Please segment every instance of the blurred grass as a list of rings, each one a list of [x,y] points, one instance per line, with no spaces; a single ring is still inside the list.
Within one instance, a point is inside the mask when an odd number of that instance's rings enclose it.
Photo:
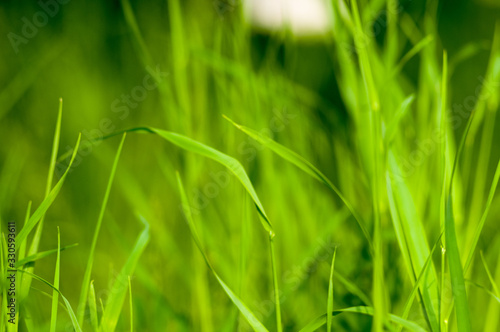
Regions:
[[[332,331],[357,331],[391,329],[458,330],[449,266],[464,270],[467,308],[461,300],[459,309],[470,311],[473,331],[495,331],[498,326],[499,303],[493,296],[500,281],[498,254],[500,239],[495,221],[500,213],[497,191],[499,150],[498,146],[499,40],[499,7],[488,7],[488,1],[427,2],[403,1],[331,1],[332,30],[311,40],[298,38],[286,29],[270,33],[254,30],[244,17],[242,2],[181,0],[144,2],[123,0],[102,2],[68,2],[15,53],[7,33],[22,34],[24,16],[29,20],[42,8],[36,3],[5,1],[0,6],[0,27],[2,35],[0,82],[0,221],[6,235],[6,222],[14,220],[20,233],[29,201],[36,210],[68,166],[76,136],[82,133],[79,153],[50,209],[26,218],[27,228],[18,236],[21,258],[39,253],[44,255],[20,268],[35,273],[30,291],[17,289],[28,297],[19,302],[19,331],[47,331],[51,325],[51,294],[60,294],[56,331],[62,331],[75,324],[68,303],[77,311],[82,282],[90,290],[80,300],[89,302],[81,329],[92,331],[99,325],[114,330],[161,331],[246,331],[251,328],[233,302],[238,298],[267,330],[296,331],[326,325],[325,304],[332,313]],[[192,143],[212,148],[240,162],[253,192],[248,193],[235,176],[219,163],[182,150],[155,135],[128,135],[116,172],[113,188],[106,187],[116,150],[116,137],[99,141],[99,137],[136,127],[149,127],[185,136]],[[185,219],[175,171],[181,172],[190,212],[206,256],[217,273],[215,278],[192,241]],[[473,106],[476,113],[453,179],[451,167]],[[98,217],[103,222],[94,248],[92,274],[83,280]],[[453,222],[458,250],[449,253],[449,232],[440,238],[445,222]],[[261,227],[254,200],[277,236],[269,243],[269,228]],[[137,220],[137,213],[149,222],[149,243]],[[1,324],[5,324],[6,283],[2,284]],[[44,215],[39,224],[40,243],[31,249],[35,224]],[[106,208],[100,212],[103,191],[110,192]],[[444,193],[454,198],[445,216]],[[59,285],[50,282],[60,261]],[[441,59],[445,49],[449,59],[448,74]],[[62,118],[57,112],[61,96],[65,100]],[[222,118],[223,114],[239,124],[240,131]],[[131,305],[124,305],[126,293],[132,290]],[[441,256],[432,244],[441,242],[444,246]],[[454,181],[450,194],[442,187]],[[331,257],[336,247],[334,272]]]

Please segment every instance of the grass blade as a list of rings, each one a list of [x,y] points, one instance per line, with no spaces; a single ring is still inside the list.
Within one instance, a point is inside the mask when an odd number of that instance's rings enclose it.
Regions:
[[[473,257],[476,249],[479,238],[485,223],[491,207],[500,178],[500,160],[499,160],[490,189],[485,209],[477,226],[474,236],[471,248],[465,264],[464,271],[467,272],[472,262]]]
[[[94,253],[99,233],[107,203],[110,193],[113,181],[116,171],[119,159],[124,143],[126,137],[126,133],[124,133],[121,140],[117,150],[111,170],[106,189],[102,203],[92,241],[86,268],[84,274],[78,307],[78,320],[80,324],[82,324],[86,305],[86,301],[88,297],[88,288],[90,284],[90,280],[94,256]]]
[[[434,39],[433,35],[428,35],[420,41],[409,50],[401,59],[397,65],[392,71],[392,75],[395,76],[399,73],[408,61],[417,54],[426,46],[434,40]]]
[[[150,238],[149,223],[142,216],[138,216],[144,225],[144,228],[138,237],[134,246],[125,264],[111,287],[110,294],[101,320],[100,331],[111,332],[115,330],[125,299],[128,286],[127,280],[131,274],[132,275],[139,260],[139,259],[148,243]]]
[[[260,321],[255,316],[251,311],[239,298],[224,282],[218,275],[212,266],[205,253],[195,227],[188,201],[180,176],[177,172],[177,178],[184,214],[192,237],[194,241],[205,261],[217,280],[231,300],[240,311],[244,318],[245,318],[255,331],[262,332],[268,331]]]
[[[56,330],[57,317],[58,305],[58,292],[54,290],[53,289],[52,302],[52,308],[51,315],[50,330],[51,332],[55,332]],[[58,245],[56,263],[54,281],[54,288],[55,288],[59,289],[60,269],[60,254],[61,250],[60,243],[60,231],[59,227],[57,227],[58,233]]]
[[[334,302],[333,293],[333,284],[334,268],[336,253],[336,248],[335,248],[332,260],[330,274],[329,283],[328,294],[327,309],[327,313],[329,312],[333,312],[333,306]],[[327,332],[331,332],[332,320],[332,315],[328,315],[327,320]]]

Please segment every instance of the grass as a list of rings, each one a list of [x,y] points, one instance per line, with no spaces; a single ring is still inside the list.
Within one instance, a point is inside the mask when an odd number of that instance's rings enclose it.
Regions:
[[[247,24],[241,3],[225,2],[227,12],[212,8],[212,2],[170,0],[160,6],[123,0],[113,8],[103,4],[70,4],[23,47],[44,50],[42,57],[23,68],[28,52],[5,56],[13,69],[0,69],[0,74],[7,78],[0,93],[0,136],[9,143],[0,146],[1,292],[0,331],[302,331],[494,331],[499,329],[500,236],[494,221],[499,215],[497,187],[500,177],[498,122],[500,67],[500,24],[489,18],[473,42],[465,42],[446,32],[451,21],[466,25],[446,11],[446,3],[429,1],[426,5],[394,1],[333,0],[329,5],[331,28],[321,36],[307,42],[291,32],[289,25],[275,32],[263,32]],[[16,220],[16,324],[8,323],[8,235],[6,222]],[[6,17],[14,17],[31,6],[0,7]],[[74,35],[86,31],[86,42],[76,41]],[[21,31],[9,18],[12,31]],[[67,18],[86,17],[82,22]]]

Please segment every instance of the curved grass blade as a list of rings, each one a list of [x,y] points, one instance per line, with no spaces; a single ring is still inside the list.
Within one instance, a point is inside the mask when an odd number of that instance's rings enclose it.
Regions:
[[[53,289],[52,302],[52,306],[50,326],[50,330],[51,332],[55,332],[56,330],[57,319],[58,305],[58,294],[59,293],[54,290]],[[56,263],[54,281],[54,288],[59,288],[60,270],[60,254],[61,250],[60,243],[60,231],[59,227],[57,227],[58,233],[58,245]]]
[[[138,132],[143,131],[156,134],[170,142],[188,151],[190,151],[206,157],[215,161],[221,164],[227,168],[235,175],[245,188],[250,195],[255,204],[260,217],[260,220],[265,230],[274,236],[274,231],[271,223],[265,212],[264,208],[258,197],[252,184],[244,168],[238,160],[217,150],[210,147],[186,136],[163,130],[150,127],[138,127],[122,131],[125,132]],[[102,138],[105,139],[114,136],[123,132],[119,132]]]
[[[82,324],[86,305],[86,301],[88,297],[88,289],[90,284],[90,280],[94,257],[94,253],[98,238],[100,229],[104,215],[111,189],[113,181],[116,171],[119,159],[124,143],[126,137],[126,133],[124,133],[121,140],[117,150],[111,170],[101,207],[95,229],[87,263],[86,269],[84,273],[78,307],[77,309],[78,315],[78,320],[80,324]]]
[[[58,252],[58,249],[51,249],[53,250],[49,250],[41,252],[35,254],[24,258],[16,262],[16,268],[20,267],[29,263],[35,262],[50,255]],[[74,247],[78,245],[77,243],[70,245],[60,248],[61,252],[67,249],[73,248]]]
[[[417,332],[425,332],[427,331],[417,324],[392,314],[388,314],[388,319],[393,322],[399,324],[403,326],[410,331]],[[338,315],[342,313],[356,313],[365,315],[374,316],[374,310],[372,307],[364,306],[359,306],[357,307],[351,307],[334,311],[332,311],[332,316]],[[327,320],[327,313],[314,320],[298,332],[312,332],[317,330],[321,327],[326,324]]]
[[[285,147],[271,139],[254,130],[236,123],[223,114],[225,119],[226,119],[237,128],[261,144],[267,147],[283,158],[319,181],[323,183],[337,195],[344,203],[358,223],[358,224],[361,229],[371,248],[372,248],[371,238],[367,229],[365,228],[363,220],[350,203],[343,195],[340,191],[325,175],[309,162],[293,151]]]
[[[260,321],[255,316],[251,311],[239,298],[224,282],[218,275],[214,269],[204,251],[195,227],[188,201],[179,173],[176,174],[184,213],[186,222],[187,223],[192,237],[195,243],[209,268],[212,272],[217,280],[231,300],[239,310],[243,316],[245,318],[255,331],[262,332],[268,331]]]
[[[392,71],[392,75],[395,76],[399,73],[408,61],[417,54],[426,46],[431,43],[434,39],[433,35],[428,35],[420,41],[409,50],[401,59],[397,65]]]
[[[55,287],[47,281],[40,277],[32,273],[25,270],[17,269],[17,271],[28,275],[34,279],[35,279],[45,284],[50,287],[60,295],[64,302],[68,313],[71,319],[74,329],[78,332],[82,332],[82,330],[77,320],[73,310],[69,302],[66,298],[60,291],[60,290]]]
[[[24,226],[17,236],[16,240],[17,246],[21,245],[31,231],[37,224],[46,212],[53,202],[61,189],[64,182],[71,168],[77,153],[81,138],[81,134],[79,134],[78,139],[76,144],[69,164],[67,169],[63,175],[33,214],[28,221]]]
[[[471,248],[465,264],[464,271],[467,272],[472,262],[472,259],[477,246],[478,241],[491,207],[500,178],[500,160],[499,160],[494,176],[487,200],[486,206],[479,223],[478,224],[474,236]]]
[[[330,273],[329,284],[328,293],[327,308],[327,312],[333,312],[333,306],[334,302],[333,293],[333,284],[334,268],[336,253],[336,249],[338,248],[335,248],[332,260]],[[332,315],[328,315],[327,320],[327,332],[331,332],[332,320]]]
[[[100,330],[106,332],[111,332],[115,330],[126,296],[128,285],[127,279],[132,275],[139,260],[139,259],[148,243],[150,238],[149,223],[142,216],[138,216],[144,225],[144,228],[138,237],[134,246],[126,262],[112,286],[110,292],[103,315],[101,321]]]

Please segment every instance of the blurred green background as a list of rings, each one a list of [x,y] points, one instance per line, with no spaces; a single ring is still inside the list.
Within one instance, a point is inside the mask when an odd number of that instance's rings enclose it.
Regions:
[[[29,200],[36,208],[43,200],[59,98],[64,98],[59,156],[72,149],[80,131],[85,139],[145,125],[182,133],[237,158],[244,165],[275,227],[280,286],[286,298],[282,301],[284,329],[297,330],[325,311],[332,248],[338,245],[336,270],[370,295],[373,266],[365,240],[343,203],[325,187],[248,138],[222,118],[223,113],[239,123],[271,135],[273,139],[299,153],[327,175],[367,218],[371,214],[369,182],[354,134],[358,130],[344,99],[345,81],[337,79],[342,65],[332,50],[336,48],[335,31],[311,38],[297,37],[285,30],[269,32],[253,28],[244,15],[241,1],[130,1],[143,40],[139,42],[126,19],[121,1],[69,1],[61,5],[28,39],[22,30],[42,8],[38,2],[2,1],[0,7],[1,55],[0,78],[0,216],[3,228],[8,220],[21,224]],[[208,270],[191,239],[181,211],[175,171],[183,176],[201,237],[215,269],[268,327],[275,327],[268,242],[244,189],[233,176],[228,178],[221,165],[168,144],[156,136],[131,133],[127,136],[97,246],[93,272],[97,296],[105,299],[107,288],[125,261],[141,227],[136,214],[142,214],[151,224],[151,241],[142,256],[132,281],[136,331],[219,331],[250,330]],[[92,237],[118,141],[116,136],[89,148],[91,152],[77,160],[59,196],[47,213],[40,250],[57,248],[57,225],[61,230],[62,245],[80,244],[61,253],[61,292],[76,306]],[[496,1],[457,1],[432,2],[402,1],[403,12],[421,29],[429,6],[436,6],[434,48],[439,63],[443,47],[454,60],[471,49],[472,54],[454,68],[450,89],[449,105],[460,103],[477,89],[479,75],[485,75],[496,21],[500,18],[500,7]],[[400,252],[389,222],[384,229],[386,269],[386,282],[393,313],[401,309],[412,284],[403,274]],[[50,316],[50,299],[33,289],[25,303],[35,321],[46,330]],[[415,55],[403,69],[403,90],[408,91],[421,84],[421,58]],[[371,317],[340,315],[334,321],[336,330],[369,330]],[[336,308],[364,304],[339,281],[334,286]],[[492,219],[483,246],[493,248],[487,255],[493,265],[500,243]],[[49,281],[53,279],[55,256],[37,262],[35,272]],[[156,88],[141,89],[150,82],[148,66],[164,78]],[[473,313],[481,310],[485,295],[472,293]],[[128,330],[129,309],[125,305],[117,330]],[[402,36],[398,54],[405,54],[413,44]],[[383,8],[383,1],[360,1],[360,7]],[[378,46],[384,45],[385,29],[373,39]],[[61,330],[69,320],[64,310],[60,310]],[[497,199],[490,214],[500,215]],[[498,146],[494,144],[492,162],[498,155]],[[478,272],[478,278],[487,284],[484,272]],[[34,287],[50,292],[48,288],[34,282]],[[418,306],[411,311],[418,320]],[[431,208],[423,199],[420,206]],[[60,170],[68,165],[62,160]]]

